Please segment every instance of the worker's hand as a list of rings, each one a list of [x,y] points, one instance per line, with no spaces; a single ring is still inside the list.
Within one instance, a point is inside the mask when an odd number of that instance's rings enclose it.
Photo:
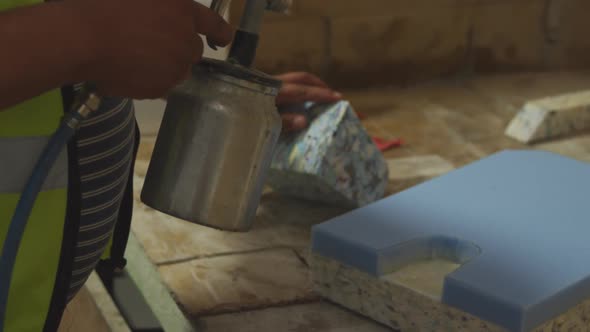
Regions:
[[[198,34],[205,35],[214,45],[225,46],[232,40],[233,30],[224,19],[205,6],[190,0],[66,0],[79,9],[79,13],[90,25],[90,39],[96,41],[95,57],[91,60],[88,80],[96,82],[102,94],[141,99],[162,97],[175,85],[187,77],[190,72],[191,65],[201,60],[204,46]]]
[[[312,74],[304,72],[294,72],[276,76],[279,80],[283,81],[283,86],[276,100],[278,107],[307,102],[326,103],[336,102],[342,99],[342,95],[332,89],[324,82],[319,78]],[[287,132],[297,131],[305,129],[308,125],[306,116],[300,114],[296,114],[282,113],[283,123],[283,130]]]

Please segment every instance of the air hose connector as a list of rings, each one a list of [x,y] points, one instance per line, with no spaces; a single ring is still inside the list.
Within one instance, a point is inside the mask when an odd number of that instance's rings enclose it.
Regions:
[[[73,108],[74,112],[67,114],[65,119],[68,126],[73,129],[77,129],[80,125],[81,121],[89,117],[91,114],[99,109],[101,103],[101,99],[98,94],[94,92],[94,88],[91,84],[86,84],[84,88],[80,93],[75,103]]]

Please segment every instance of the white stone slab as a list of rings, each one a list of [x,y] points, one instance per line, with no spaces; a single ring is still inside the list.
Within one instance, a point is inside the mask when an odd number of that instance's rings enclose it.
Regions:
[[[590,91],[578,92],[545,98],[528,102],[511,122],[506,130],[506,135],[527,144],[575,134],[590,128]]]

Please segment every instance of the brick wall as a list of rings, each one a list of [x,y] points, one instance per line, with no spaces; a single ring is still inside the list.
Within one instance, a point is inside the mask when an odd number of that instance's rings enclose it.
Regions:
[[[590,25],[586,17],[590,9],[590,1],[586,0],[364,0],[360,1],[342,0],[295,0],[291,16],[268,14],[265,21],[256,63],[257,68],[270,73],[276,73],[291,70],[307,70],[320,74],[333,84],[343,87],[383,84],[403,84],[448,75],[476,72],[524,70],[554,68],[582,68],[590,65],[590,38],[586,34]],[[240,12],[240,1],[235,1],[231,16],[234,23]]]

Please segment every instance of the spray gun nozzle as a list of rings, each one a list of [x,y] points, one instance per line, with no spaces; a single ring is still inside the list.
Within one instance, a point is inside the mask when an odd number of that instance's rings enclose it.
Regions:
[[[252,65],[258,45],[259,35],[263,17],[266,10],[287,14],[292,5],[292,0],[247,0],[241,20],[239,28],[236,32],[232,46],[230,50],[229,59],[242,65],[248,67]],[[220,15],[224,15],[231,0],[212,0],[210,9],[214,11]],[[217,50],[217,46],[208,40],[207,43],[211,49]]]

